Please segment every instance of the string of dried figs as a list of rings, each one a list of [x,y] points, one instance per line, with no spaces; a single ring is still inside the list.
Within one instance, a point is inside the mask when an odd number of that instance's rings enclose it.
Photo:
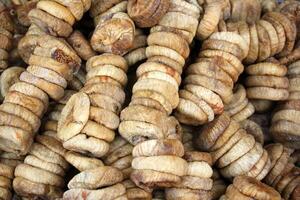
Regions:
[[[176,0],[170,0],[170,6],[166,14],[159,20],[158,24],[150,29],[150,33],[157,32],[169,32],[174,33],[180,36],[185,39],[190,45],[195,36],[197,31],[197,27],[199,23],[199,20],[201,9],[197,3],[191,3],[186,1]],[[174,50],[181,54],[185,49],[179,51],[175,48]],[[178,43],[180,44],[179,40],[173,43],[174,44]],[[150,45],[152,44],[147,44]]]
[[[16,154],[10,153],[1,153],[0,156],[1,169],[5,169],[0,171],[1,175],[7,178],[0,178],[1,191],[0,195],[2,199],[9,200],[11,199],[11,194],[6,189],[12,189],[12,181],[14,177],[14,171],[15,167],[23,163],[25,157],[21,156],[17,156]],[[54,110],[47,114],[47,119],[44,126],[44,131],[45,129],[44,135],[55,138],[56,136],[57,121],[55,121],[60,114],[60,111],[56,111],[56,109],[59,110],[59,108],[63,107],[67,100],[74,92],[70,91],[71,90],[66,90],[64,98],[60,100],[58,104],[55,106]],[[23,195],[29,196],[33,195],[34,196],[43,196],[52,197],[52,193],[49,193],[48,186],[41,188],[46,188],[46,190],[39,190],[39,192],[34,192],[37,190],[32,190],[32,186],[29,186],[28,190],[23,190],[24,184],[21,189]],[[56,147],[58,141],[54,143],[49,143],[50,146]],[[39,159],[35,155],[31,155],[31,158],[35,157],[35,161]],[[55,166],[55,164],[48,163],[47,167],[48,166]],[[25,183],[30,183],[30,181],[26,179]],[[51,137],[49,141],[54,141]],[[12,170],[12,175],[11,173],[7,173]],[[46,139],[42,138],[43,142]],[[33,166],[38,167],[37,164]],[[63,150],[61,146],[60,150]],[[46,168],[47,171],[50,168]],[[7,69],[8,70],[14,67]],[[40,136],[38,137],[44,137]],[[27,188],[27,186],[24,187]],[[40,188],[42,187],[37,187]],[[57,198],[57,193],[56,196]]]
[[[300,174],[300,169],[290,162],[290,156],[294,150],[286,147],[279,143],[271,144],[264,146],[270,156],[271,164],[271,169],[267,176],[265,177],[264,182],[273,187],[281,194],[284,199],[291,199],[293,200],[297,198],[299,194],[300,180],[299,172]]]
[[[264,134],[262,129],[259,124],[249,119],[246,118],[249,118],[256,111],[256,107],[251,104],[253,103],[249,101],[246,95],[246,91],[243,85],[239,84],[237,84],[234,89],[234,92],[233,97],[230,103],[225,105],[224,109],[230,117],[234,120],[238,122],[240,122],[241,127],[247,131],[247,133],[253,135],[256,141],[262,144],[264,144]]]
[[[209,153],[194,151],[188,151],[190,152],[185,152],[184,159],[186,159],[188,164],[188,169],[186,175],[181,177],[181,183],[176,184],[172,187],[165,190],[167,200],[178,199],[186,200],[191,199],[200,199],[207,200],[212,199],[212,192],[211,192],[213,185],[213,179],[211,178],[213,174],[212,165],[212,159]]]
[[[213,169],[213,174],[211,178],[213,179],[213,184],[211,190],[211,198],[212,200],[216,200],[220,198],[225,192],[228,184],[226,183],[224,179],[220,174],[214,167]],[[182,125],[183,133],[183,142],[185,150],[185,152],[192,151],[196,151],[193,144],[193,136],[196,132],[196,128],[194,126],[190,126]]]
[[[67,80],[71,80],[73,72],[77,71],[81,64],[81,60],[72,49],[63,40],[59,40],[49,35],[44,36],[39,38],[35,49],[29,59],[29,66],[19,77],[20,81],[11,86],[3,102],[0,106],[0,110],[4,113],[2,114],[1,139],[0,148],[8,152],[13,152],[24,155],[28,152],[33,139],[34,133],[36,133],[40,125],[40,120],[44,114],[48,107],[49,101],[49,97],[55,100],[58,100],[63,97],[65,89],[67,85]]]
[[[38,43],[39,38],[45,36],[43,35],[47,35],[44,31],[37,26],[33,24],[29,27],[29,28],[26,34],[20,41],[18,45],[18,51],[23,60],[28,64],[29,64],[29,59],[30,57],[33,53]],[[67,39],[68,44],[72,47],[79,57],[85,60],[94,55],[95,55],[95,53],[92,49],[90,44],[89,43],[82,34],[82,33],[77,30],[75,30]],[[68,80],[68,87],[73,90],[80,90],[83,86],[85,82],[85,73],[83,69],[79,69],[74,75],[72,79]]]
[[[128,68],[126,61],[121,56],[110,54],[101,54],[103,55],[91,57],[86,64],[87,73],[85,86],[79,92],[72,96],[62,111],[60,119],[58,123],[58,136],[62,141],[65,148],[69,150],[99,157],[105,156],[109,149],[109,143],[113,141],[115,135],[114,130],[118,128],[119,122],[119,116],[118,116],[125,98],[125,94],[123,88],[127,82],[126,72]]]
[[[237,81],[238,77],[243,71],[244,67],[240,61],[247,55],[248,49],[248,45],[240,35],[232,32],[218,32],[212,34],[209,39],[204,41],[196,62],[187,67],[186,72],[187,75],[184,80],[183,89],[178,92],[180,97],[178,106],[176,109],[175,115],[180,122],[184,124],[195,125],[200,125],[212,121],[217,114],[221,114],[224,110],[224,104],[229,104],[233,97],[233,84]]]
[[[180,182],[180,177],[186,174],[187,166],[187,162],[181,158],[183,155],[183,149],[182,144],[179,139],[181,134],[179,130],[179,125],[175,118],[168,116],[178,104],[178,88],[181,81],[180,75],[186,59],[189,54],[189,44],[195,35],[199,16],[199,11],[196,6],[187,2],[172,0],[169,9],[156,26],[152,27],[149,35],[147,39],[148,46],[146,50],[147,61],[139,66],[137,70],[138,81],[134,84],[132,92],[133,94],[130,104],[121,113],[121,122],[119,128],[121,136],[134,145],[132,166],[133,170],[131,177],[132,181],[138,186],[149,192],[158,187],[170,187],[175,183]]]
[[[65,175],[69,168],[69,165],[65,158],[67,151],[62,145],[57,136],[57,123],[60,113],[58,110],[65,106],[67,101],[76,91],[66,90],[64,97],[56,104],[54,110],[48,113],[44,127],[45,132],[35,137],[35,142],[32,144],[29,152],[22,163],[16,166],[13,183],[13,189],[19,196],[29,198],[34,198],[38,197],[42,198],[51,199],[61,198],[63,195],[65,184]]]
[[[122,171],[124,180],[123,180],[122,184],[126,187],[126,193],[127,197],[129,200],[140,199],[147,200],[152,199],[152,197],[151,193],[147,192],[142,189],[137,187],[130,179],[130,175],[132,171],[131,163],[133,158],[132,155],[133,146],[120,136],[117,136],[114,140],[110,145],[110,147],[109,151],[105,156],[103,159],[105,165],[111,166],[117,168]]]
[[[298,132],[299,123],[298,116],[300,112],[299,102],[300,102],[299,89],[300,62],[296,61],[288,66],[288,72],[287,72],[289,80],[289,95],[288,100],[277,105],[276,109],[272,117],[272,123],[270,129],[270,131],[275,141],[279,142],[287,146],[295,149],[299,149],[300,139]]]
[[[243,199],[244,200],[248,199],[263,200],[281,200],[281,197],[279,193],[274,189],[256,179],[252,177],[244,176],[239,176],[235,177],[232,184],[228,186],[225,195],[224,195],[219,199],[222,200],[239,200]]]
[[[259,20],[252,24],[241,21],[233,23],[232,22],[226,23],[226,30],[240,34],[245,40],[249,46],[249,50],[244,62],[248,64],[251,64],[257,61],[261,62],[275,55],[279,57],[283,57],[289,55],[293,50],[296,38],[296,28],[295,21],[292,19],[279,12],[268,12]]]
[[[86,64],[87,75],[85,85],[80,92],[73,95],[61,112],[61,116],[58,122],[58,136],[63,142],[63,146],[70,151],[66,154],[66,160],[74,166],[81,172],[74,177],[68,184],[69,190],[64,193],[64,199],[93,199],[98,198],[113,199],[120,198],[127,199],[126,187],[132,187],[121,183],[124,178],[128,178],[131,169],[124,169],[124,177],[121,170],[125,167],[130,167],[131,162],[130,158],[132,159],[130,155],[126,156],[115,163],[109,163],[113,166],[103,166],[102,161],[93,157],[102,157],[107,154],[113,157],[109,159],[114,159],[114,156],[120,156],[115,154],[113,149],[119,145],[118,138],[114,140],[115,136],[114,130],[119,126],[119,114],[125,99],[125,94],[123,90],[127,82],[127,78],[126,73],[128,69],[126,61],[123,57],[108,53],[97,56],[91,57]],[[133,195],[151,195],[134,187]],[[140,194],[134,193],[135,192],[140,192]],[[113,141],[112,146],[109,145]],[[108,191],[111,195],[107,195]],[[128,147],[125,144],[124,148]]]
[[[245,71],[249,76],[246,77],[245,81],[247,96],[252,102],[257,112],[266,112],[272,107],[272,103],[268,103],[271,101],[280,101],[288,99],[289,95],[289,81],[287,77],[284,76],[287,74],[287,68],[283,65],[277,63],[267,62],[263,62],[254,64],[247,67]]]
[[[255,141],[254,136],[253,136],[240,127],[239,123],[230,118],[228,114],[224,113],[220,115],[213,121],[203,126],[200,130],[196,140],[196,147],[202,150],[211,152],[213,163],[219,168],[219,172],[226,178],[232,178],[241,175],[246,175],[261,180],[266,176],[270,169],[271,165],[270,159],[266,150],[264,150],[261,144]]]
[[[85,12],[88,11],[91,5],[91,0],[83,0],[85,1],[77,0],[70,1],[66,0],[42,0],[37,2],[36,8],[31,10],[28,14],[29,20],[30,18],[31,23],[35,24],[45,32],[51,35],[56,36],[63,37],[67,37],[71,34],[73,30],[72,26],[73,26],[75,22],[80,20]]]
[[[1,72],[8,67],[9,50],[12,48],[12,42],[14,30],[14,25],[8,10],[4,3],[0,2],[0,72]]]

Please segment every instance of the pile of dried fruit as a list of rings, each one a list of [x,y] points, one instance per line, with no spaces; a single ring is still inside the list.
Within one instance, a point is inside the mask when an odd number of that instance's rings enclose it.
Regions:
[[[18,199],[115,200],[269,200],[300,200],[300,41],[300,2],[294,0],[72,0],[0,0],[0,200]]]

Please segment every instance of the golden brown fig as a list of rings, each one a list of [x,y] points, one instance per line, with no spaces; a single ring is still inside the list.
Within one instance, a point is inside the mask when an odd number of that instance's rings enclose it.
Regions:
[[[113,15],[108,18],[106,18],[99,22],[95,29],[95,30],[91,39],[91,44],[94,50],[101,52],[107,52],[116,54],[123,55],[132,47],[134,39],[135,27],[133,22],[126,13],[119,12]]]
[[[135,22],[139,27],[152,27],[158,23],[158,22],[168,10],[170,5],[170,0],[161,0],[163,1],[157,0],[153,0],[149,2],[145,3],[144,1],[134,0],[130,0],[128,1],[127,10],[129,15]]]

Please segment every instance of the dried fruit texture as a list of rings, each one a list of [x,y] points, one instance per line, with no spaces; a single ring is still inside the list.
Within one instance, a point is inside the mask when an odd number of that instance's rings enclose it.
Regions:
[[[65,191],[63,195],[63,199],[84,199],[88,200],[97,199],[106,199],[111,200],[119,198],[126,198],[126,189],[124,185],[120,183],[123,179],[123,175],[121,171],[114,167],[106,166],[101,166],[96,168],[92,169],[85,170],[76,175],[72,178],[68,184],[69,190]]]
[[[170,0],[170,6],[167,13],[162,17],[159,21],[157,25],[151,28],[150,32],[159,32],[163,31],[168,32],[172,32],[182,37],[183,38],[190,44],[195,36],[197,31],[197,27],[199,22],[199,18],[201,9],[200,7],[192,3],[186,2],[188,1],[174,0]]]
[[[96,54],[92,48],[89,42],[80,31],[76,30],[67,38],[68,43],[71,45],[78,55],[79,56],[85,61],[92,57],[96,55]]]
[[[147,58],[146,56],[147,38],[147,36],[142,32],[144,31],[140,29],[136,29],[132,47],[127,51],[129,52],[125,54],[124,57],[126,60],[129,67],[132,66],[139,64]]]
[[[300,15],[299,11],[300,7],[299,1],[291,0],[287,0],[289,1],[285,1],[278,5],[276,9],[278,11],[289,17],[291,20],[295,20],[297,28],[297,37],[298,39],[300,35],[299,28]]]
[[[93,17],[94,24],[95,26],[102,20],[106,19],[106,18],[115,14],[119,12],[126,13],[127,13],[127,7],[128,1],[120,0],[112,0],[108,1],[104,0],[101,0],[97,1],[92,1],[92,6],[90,10],[90,14],[92,18]]]
[[[280,58],[279,61],[281,64],[285,65],[289,65],[299,60],[300,58],[300,47],[299,49],[300,45],[299,47],[300,43],[298,42],[297,42],[294,49],[291,53],[286,56]]]
[[[281,193],[282,197],[286,199],[297,199],[298,193],[297,195],[299,188],[298,190],[300,183],[299,175],[300,173],[300,169],[292,164],[289,163],[282,172],[276,179],[274,183],[272,185],[277,191]]]
[[[297,32],[297,30],[296,25],[294,20],[290,19],[285,15],[278,12],[267,12],[263,17],[263,19],[271,23],[277,31],[278,27],[276,26],[282,26],[284,30],[286,40],[283,48],[278,55],[280,57],[288,55],[293,50],[296,38]],[[278,37],[280,40],[279,36]]]
[[[125,59],[117,55],[107,53],[99,56],[92,57],[87,61],[86,66],[87,73],[86,78],[86,82],[83,88],[79,92],[75,94],[67,101],[66,105],[62,110],[61,116],[58,122],[58,137],[63,141],[63,145],[66,149],[86,155],[91,155],[95,157],[103,157],[109,150],[109,143],[113,141],[115,135],[114,131],[119,127],[119,114],[125,99],[125,94],[123,90],[127,81],[127,76],[126,74],[128,67]]]
[[[291,155],[293,151],[294,150],[287,147],[284,147],[282,144],[278,143],[275,143],[267,145],[265,147],[269,155],[271,162],[271,167],[268,174],[267,175],[264,180],[267,184],[271,185],[275,184],[277,179],[285,169],[289,167],[287,164],[288,164],[290,155]]]
[[[283,102],[277,106],[275,111],[272,117],[272,122],[270,130],[275,141],[280,142],[289,147],[295,149],[299,149],[300,137],[297,130],[298,130],[299,122],[298,117],[298,113],[300,113],[299,102],[300,98],[299,97],[299,83],[298,81],[300,77],[300,62],[296,61],[288,66],[288,71],[287,73],[289,81],[289,96],[287,101]]]
[[[250,99],[261,100],[278,101],[285,100],[289,98],[289,80],[285,76],[287,72],[287,68],[283,65],[278,64],[269,62],[262,62],[255,64],[251,65],[246,68],[246,72],[249,76],[245,80],[246,89],[247,93],[247,97]]]
[[[264,14],[260,20],[253,20],[256,22],[248,22],[248,23],[239,21],[234,23],[232,22],[228,22],[222,26],[221,31],[227,31],[234,32],[240,34],[244,38],[248,45],[249,50],[243,62],[248,64],[252,64],[258,61],[265,61],[269,58],[275,55],[280,58],[280,62],[284,64],[289,60],[296,59],[298,54],[298,50],[294,52],[290,55],[294,47],[296,36],[296,30],[295,19],[287,17],[284,13],[270,11]],[[242,15],[247,12],[240,11],[244,9],[240,8],[237,11],[237,13]],[[248,5],[243,1],[238,1],[240,6]],[[251,2],[256,2],[254,1],[248,1]],[[231,49],[232,52],[234,49]]]
[[[10,179],[15,179],[14,185],[12,182],[10,188],[14,187],[15,193],[16,191],[21,198],[29,197],[36,197],[49,198],[49,199],[62,197],[63,191],[63,187],[57,187],[52,185],[57,179],[63,180],[68,167],[68,165],[64,158],[66,153],[66,151],[56,137],[56,125],[52,125],[57,122],[60,112],[56,107],[63,107],[66,101],[75,91],[66,91],[64,98],[60,100],[58,104],[55,106],[54,110],[47,114],[44,127],[45,132],[40,135],[36,136],[34,143],[26,158],[9,153],[4,153],[0,155],[1,169],[5,170],[0,172],[7,174],[0,174]],[[9,169],[14,170],[16,166],[19,171],[15,171],[20,175],[13,176],[15,174],[7,175]],[[27,117],[31,120],[36,127],[31,127],[36,129],[39,127],[37,119]],[[44,180],[40,180],[39,177],[32,178],[32,174],[39,174],[39,176],[46,176]],[[23,122],[24,129],[27,123],[29,128],[31,125],[24,121]],[[7,179],[0,179],[0,183],[3,184],[3,181],[7,182]],[[25,175],[19,173],[24,170]],[[7,111],[4,108],[3,113]],[[24,113],[22,117],[25,117]],[[47,125],[51,123],[51,126]]]
[[[0,163],[1,161],[0,168],[0,185],[1,183],[0,192],[0,198],[5,199],[3,200],[8,200],[12,199],[12,183],[14,176],[14,170],[16,166],[22,162],[24,158],[23,156],[19,156],[15,154],[3,152],[0,152]]]
[[[254,178],[246,176],[238,176],[234,178],[233,183],[233,184],[228,186],[225,194],[226,198],[231,199],[229,200],[247,199],[268,200],[280,200],[281,198],[280,194],[273,188],[265,184]]]
[[[126,194],[129,199],[138,199],[138,198],[147,200],[151,199],[151,193],[147,192],[146,191],[142,189],[137,187],[130,179],[130,175],[133,169],[132,170],[131,163],[133,158],[132,155],[133,146],[126,141],[126,140],[119,136],[118,135],[110,145],[110,149],[103,159],[105,164],[119,169],[123,173],[123,177],[124,179],[122,183],[125,187],[126,189]]]
[[[108,1],[104,0],[95,0],[94,2],[93,0],[90,8],[90,12],[89,10],[91,17],[95,17],[103,14],[115,12],[115,11],[120,9],[121,8],[123,9],[122,12],[125,12],[127,7],[127,1],[119,0],[112,0]],[[121,6],[120,5],[125,2],[125,7]]]
[[[25,71],[25,68],[20,67],[16,66],[13,66],[3,71],[0,77],[1,95],[3,97],[5,97],[9,90],[10,86],[12,86],[14,83],[19,82],[19,77],[21,73]]]
[[[240,122],[245,120],[252,115],[255,111],[255,109],[251,102],[250,102],[246,96],[246,91],[243,85],[239,84],[235,86],[234,91],[233,97],[230,103],[225,105],[224,109],[231,117],[233,119],[236,121]]]
[[[38,135],[36,138],[36,142],[32,145],[28,155],[25,157],[24,163],[17,165],[15,172],[15,177],[13,183],[13,187],[15,192],[19,195],[23,197],[39,197],[52,199],[62,197],[64,185],[64,176],[69,166],[67,162],[64,158],[66,151],[62,146],[60,142],[56,139],[54,131],[52,136],[46,132],[42,135]]]
[[[100,19],[95,29],[91,39],[91,44],[94,50],[100,52],[112,53],[114,54],[123,55],[128,52],[128,50],[132,47],[134,42],[135,28],[134,22],[130,18],[126,13],[120,12],[110,15],[106,15],[101,18]]]
[[[271,144],[265,147],[269,154],[271,159],[271,169],[264,181],[271,186],[274,187],[277,191],[281,193],[283,199],[296,199],[291,196],[297,196],[297,187],[299,187],[300,181],[299,177],[300,169],[290,162],[290,157],[294,150],[286,147],[279,143]]]
[[[205,1],[205,4],[203,5],[204,13],[200,20],[200,22],[197,29],[197,38],[201,40],[204,40],[208,38],[211,34],[215,32],[218,28],[219,21],[223,19],[223,16],[226,11],[227,7],[230,7],[229,2],[230,1],[215,0],[213,1]]]
[[[237,81],[238,77],[243,71],[244,67],[241,62],[241,59],[245,58],[249,50],[247,43],[243,37],[236,33],[230,32],[218,32],[212,34],[209,39],[208,39],[203,42],[202,49],[199,53],[198,58],[195,63],[191,64],[186,71],[187,76],[185,77],[184,82],[183,89],[179,91],[179,104],[176,109],[175,115],[181,123],[195,126],[207,123],[212,121],[216,114],[221,114],[224,110],[224,104],[228,104],[232,101],[238,104],[234,99],[233,88],[234,83]],[[239,109],[244,109],[245,113],[251,113],[253,109],[250,104],[244,102]],[[245,117],[239,115],[236,113],[239,111],[234,111],[231,115],[237,114],[238,115],[236,119]]]
[[[0,149],[19,154],[26,154],[29,150],[30,146],[33,141],[33,137],[40,125],[40,120],[44,114],[48,107],[49,97],[57,101],[63,97],[65,89],[67,85],[67,80],[72,77],[72,73],[78,69],[81,63],[80,59],[73,50],[65,41],[57,39],[49,35],[45,35],[37,40],[37,44],[29,61],[30,65],[19,77],[20,82],[15,83],[10,87],[2,105],[0,106],[3,113],[7,113],[1,117],[2,125],[2,129]]]
[[[246,119],[240,122],[242,128],[246,130],[249,134],[253,135],[256,141],[263,145],[264,143],[264,133],[261,126],[254,121],[253,121],[249,119]]]
[[[166,195],[166,199],[188,199],[189,197],[193,197],[193,199],[212,199],[212,192],[211,192],[213,185],[213,181],[212,177],[213,171],[211,167],[212,163],[212,159],[210,154],[202,152],[194,151],[186,152],[184,157],[188,163],[188,167],[187,174],[180,179],[182,179],[180,183],[176,184],[172,187],[165,190]]]
[[[148,192],[152,192],[154,188],[165,187],[173,187],[180,182],[181,177],[185,176],[188,170],[188,164],[182,157],[184,153],[184,147],[180,140],[182,136],[181,128],[179,122],[173,117],[169,116],[179,103],[179,98],[178,89],[181,82],[181,75],[186,59],[190,53],[189,45],[192,41],[198,24],[199,8],[193,4],[183,1],[171,0],[168,12],[161,18],[156,26],[152,27],[147,40],[146,56],[148,60],[139,66],[137,72],[138,81],[134,84],[132,92],[133,94],[129,106],[122,110],[120,118],[121,122],[118,129],[121,136],[134,146],[133,153],[131,180],[139,187]]]
[[[25,63],[29,64],[29,59],[38,43],[38,39],[40,35],[44,35],[46,34],[44,31],[34,24],[31,24],[31,25],[26,33],[24,37],[21,38],[18,44],[18,52],[20,56]]]
[[[128,1],[127,10],[129,15],[139,27],[145,28],[146,27],[152,27],[158,23],[159,21],[164,15],[168,10],[170,6],[170,0],[152,0],[146,3],[145,1],[137,0],[130,0]]]
[[[55,133],[55,137],[56,135],[58,122],[60,118],[61,114],[61,112],[67,102],[70,98],[70,97],[76,93],[76,91],[67,89],[66,91],[65,89],[64,97],[54,104],[51,109],[47,112],[44,123],[42,125],[42,130],[46,131],[44,132]]]
[[[247,23],[253,23],[260,19],[261,11],[261,6],[259,0],[245,0],[247,1],[239,0],[230,0],[231,8],[231,15],[230,19],[233,21],[247,21]]]
[[[91,4],[91,0],[82,1],[76,0],[71,2],[66,0],[42,0],[37,3],[36,8],[31,10],[28,14],[28,18],[29,18],[31,22],[39,27],[45,32],[51,35],[55,36],[64,37],[68,37],[72,32],[72,27],[76,21],[80,20],[85,12],[90,8]]]
[[[260,143],[256,142],[253,136],[240,127],[239,123],[230,118],[228,114],[224,113],[219,116],[213,121],[202,127],[199,132],[196,138],[196,147],[200,149],[211,153],[213,161],[220,170],[220,173],[227,178],[232,178],[241,175],[246,174],[249,176],[254,177],[260,180],[264,178],[270,167],[268,155],[264,155],[265,151]]]
[[[10,51],[12,47],[12,43],[14,30],[14,25],[8,10],[3,2],[0,2],[0,73],[8,67],[9,50]]]
[[[130,176],[132,181],[139,187],[145,190],[145,191],[152,192],[153,189],[159,187],[171,187],[176,185],[180,183],[180,177],[185,176],[188,172],[189,168],[187,162],[182,158],[184,150],[182,143],[176,139],[156,139],[152,140],[147,140],[136,145],[133,149],[133,158],[131,166],[132,166],[133,170]]]

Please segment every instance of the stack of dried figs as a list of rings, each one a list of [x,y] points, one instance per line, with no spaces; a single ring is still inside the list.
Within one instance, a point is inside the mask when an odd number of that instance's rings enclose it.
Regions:
[[[296,0],[0,0],[0,200],[31,200],[35,199],[56,200],[283,200],[300,200],[300,41],[300,2]]]

